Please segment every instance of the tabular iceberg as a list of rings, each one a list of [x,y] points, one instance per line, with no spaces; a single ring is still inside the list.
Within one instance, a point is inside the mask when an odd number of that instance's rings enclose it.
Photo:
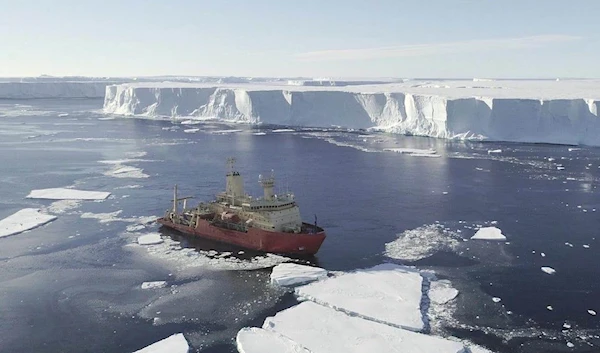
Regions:
[[[395,83],[337,86],[302,86],[277,83],[249,84],[187,84],[179,82],[151,82],[110,85],[106,87],[104,111],[113,114],[157,116],[167,117],[182,116],[210,117],[230,121],[316,127],[342,126],[348,128],[378,128],[391,132],[432,137],[544,143],[600,145],[600,121],[598,117],[600,82],[592,80],[566,81],[482,81],[473,86],[474,81],[442,81],[438,84],[411,81]]]

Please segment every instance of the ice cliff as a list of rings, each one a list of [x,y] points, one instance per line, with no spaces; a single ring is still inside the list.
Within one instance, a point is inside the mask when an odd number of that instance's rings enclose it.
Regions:
[[[596,81],[576,81],[566,84],[550,81],[487,81],[483,82],[463,81],[409,82],[335,87],[318,87],[277,84],[221,84],[145,83],[110,85],[106,87],[104,109],[106,113],[163,117],[186,116],[209,117],[240,122],[319,127],[342,126],[348,128],[377,128],[397,133],[444,138],[470,138],[506,141],[568,144],[600,145],[599,95],[600,84]]]

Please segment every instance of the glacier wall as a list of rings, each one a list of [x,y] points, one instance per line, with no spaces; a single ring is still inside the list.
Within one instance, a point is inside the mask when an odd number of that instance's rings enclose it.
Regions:
[[[106,90],[106,86],[111,83],[101,82],[76,82],[58,81],[56,82],[0,82],[0,99],[27,99],[50,98],[103,98]]]
[[[449,97],[401,92],[367,93],[347,91],[317,90],[296,90],[292,87],[272,89],[266,88],[208,87],[144,86],[123,84],[107,86],[103,111],[114,114],[157,116],[167,117],[184,116],[210,117],[230,121],[298,126],[326,127],[339,126],[350,128],[376,128],[391,132],[441,138],[480,139],[503,141],[569,144],[580,144],[600,146],[600,120],[598,116],[599,101],[590,99],[533,99],[519,98]]]

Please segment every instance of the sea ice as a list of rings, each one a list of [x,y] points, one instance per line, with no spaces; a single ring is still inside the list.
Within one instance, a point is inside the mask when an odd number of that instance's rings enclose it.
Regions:
[[[268,317],[263,324],[264,329],[277,332],[291,339],[314,353],[344,353],[403,352],[426,353],[465,352],[464,346],[460,343],[441,338],[409,331],[353,316],[307,301],[278,313],[273,317]]]
[[[438,280],[436,281],[432,281],[429,289],[428,296],[431,302],[442,305],[447,303],[457,297],[459,293],[459,291],[452,287],[450,281],[446,280]]]
[[[271,283],[283,286],[293,286],[307,283],[327,277],[327,271],[321,268],[297,264],[291,263],[285,263],[277,265],[273,269],[270,277]]]
[[[20,233],[40,226],[56,219],[57,217],[40,213],[40,209],[30,208],[27,208],[20,210],[4,219],[0,220],[0,238]]]
[[[445,230],[441,225],[432,224],[405,231],[399,235],[397,240],[385,244],[385,255],[390,258],[408,261],[414,261],[428,257],[439,251],[446,251],[454,249],[459,245],[458,236]]]
[[[163,288],[166,286],[167,282],[165,281],[153,281],[151,282],[143,282],[141,286],[141,289],[152,289]]]
[[[237,348],[239,353],[265,353],[269,352],[284,353],[311,353],[310,351],[292,340],[276,332],[270,331],[264,329],[251,327],[253,328],[242,328],[238,333],[236,339]]]
[[[163,241],[160,235],[160,233],[150,233],[137,237],[137,241],[139,245],[152,245],[162,243]]]
[[[189,349],[189,346],[183,334],[182,333],[178,333],[164,339],[142,349],[134,352],[135,353],[188,353]]]
[[[400,153],[401,154],[406,154],[414,156],[438,157],[440,155],[437,155],[435,150],[429,149],[425,149],[405,148],[383,148],[384,151]]]
[[[478,240],[496,240],[501,241],[506,240],[506,237],[502,234],[501,230],[495,227],[484,227],[479,229],[471,239]]]
[[[597,315],[596,311],[589,309],[591,310],[587,310],[587,311],[590,315],[595,316]]]
[[[358,270],[296,288],[296,293],[299,297],[308,299],[320,304],[351,314],[356,315],[376,321],[419,332],[424,326],[420,305],[422,294],[422,278],[418,270],[404,266],[392,264],[382,264],[371,268]]]
[[[541,270],[546,273],[549,274],[553,274],[557,271],[551,267],[549,267],[543,266],[545,267],[541,267]]]
[[[110,196],[110,192],[90,191],[62,188],[51,188],[47,189],[43,189],[33,190],[25,197],[30,198],[42,199],[65,200],[103,200]]]
[[[143,174],[143,169],[131,166],[117,165],[112,169],[104,173],[104,175],[119,178],[147,178],[150,176],[144,173]]]
[[[493,150],[488,150],[487,153],[490,154],[497,154],[502,153],[502,150],[500,149],[497,149]]]
[[[190,129],[185,129],[183,130],[185,134],[186,133],[195,133],[201,130],[198,128],[192,128]]]
[[[291,132],[295,132],[295,130],[293,129],[275,129],[271,131],[274,133]]]

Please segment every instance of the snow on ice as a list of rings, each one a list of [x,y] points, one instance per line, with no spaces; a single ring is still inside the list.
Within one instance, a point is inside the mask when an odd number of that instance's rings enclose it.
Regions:
[[[20,233],[41,226],[54,220],[58,217],[41,213],[40,214],[40,209],[30,208],[25,208],[1,220],[0,221],[0,238]]]
[[[178,117],[209,117],[235,122],[327,127],[334,126],[357,129],[375,128],[389,132],[442,138],[483,139],[502,141],[600,145],[600,122],[597,118],[600,99],[598,80],[566,80],[558,81],[528,80],[482,81],[474,85],[460,81],[444,80],[437,84],[416,81],[339,85],[291,85],[283,81],[253,83],[242,80],[234,83],[141,82],[106,86],[104,112],[112,114]]]
[[[259,328],[242,328],[237,335],[236,340],[238,352],[243,353],[265,353],[269,352],[286,353],[311,353],[310,351],[292,340],[276,332],[266,330]]]
[[[479,229],[471,239],[476,240],[495,240],[502,241],[506,240],[506,237],[502,234],[501,230],[495,227],[484,227]]]
[[[158,244],[163,242],[163,240],[160,235],[160,233],[150,233],[137,237],[137,241],[139,245],[153,245]]]
[[[47,189],[43,189],[33,190],[25,197],[29,198],[42,199],[65,200],[103,200],[110,196],[110,192],[90,191],[78,190],[74,189],[62,188],[51,188]]]
[[[297,264],[291,263],[283,263],[274,267],[270,276],[271,283],[283,286],[293,286],[307,283],[327,277],[327,271],[321,268]]]
[[[339,311],[328,308],[310,301],[306,301],[266,319],[263,325],[263,329],[276,332],[289,338],[314,353],[344,353],[399,352],[440,353],[450,352],[454,353],[465,352],[465,348],[461,343],[410,331],[363,319],[359,317],[347,315]]]
[[[135,353],[188,353],[189,349],[188,343],[182,333],[178,333],[164,339],[142,349],[134,352]]]
[[[296,294],[301,297],[329,307],[376,321],[415,331],[420,331],[425,327],[420,309],[422,293],[422,277],[418,270],[404,266],[392,264],[382,264],[371,268],[359,270],[326,279],[296,288]]]

